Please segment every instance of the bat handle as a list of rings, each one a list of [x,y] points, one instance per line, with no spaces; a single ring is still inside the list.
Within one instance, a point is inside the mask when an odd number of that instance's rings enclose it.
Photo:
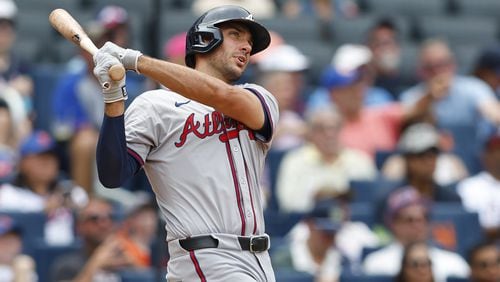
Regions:
[[[108,72],[108,73],[110,77],[113,81],[118,81],[122,79],[125,75],[125,71],[124,67],[120,64],[111,66]],[[109,82],[104,82],[102,86],[102,87],[106,89],[110,87]]]
[[[113,81],[118,81],[122,79],[125,75],[125,71],[124,67],[120,64],[116,65],[111,66],[108,72],[110,77]]]

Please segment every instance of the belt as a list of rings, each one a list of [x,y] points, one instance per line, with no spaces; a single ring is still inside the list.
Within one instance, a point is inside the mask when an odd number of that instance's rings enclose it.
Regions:
[[[247,237],[239,236],[237,238],[240,246],[242,250],[249,251],[253,253],[267,251],[270,246],[270,240],[269,235],[265,234],[264,235],[252,236]],[[179,243],[182,248],[188,251],[190,251],[207,248],[217,248],[219,245],[219,240],[209,235],[202,236],[197,236],[179,240]]]

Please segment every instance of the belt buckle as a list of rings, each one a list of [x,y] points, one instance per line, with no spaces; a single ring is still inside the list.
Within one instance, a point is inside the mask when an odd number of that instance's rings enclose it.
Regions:
[[[270,247],[270,238],[268,234],[263,234],[265,235],[250,236],[250,238],[249,251],[253,253],[259,252],[263,252],[269,249]]]

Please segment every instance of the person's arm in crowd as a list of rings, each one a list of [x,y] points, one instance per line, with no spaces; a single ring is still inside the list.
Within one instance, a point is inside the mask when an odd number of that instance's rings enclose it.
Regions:
[[[115,271],[128,266],[132,265],[132,260],[121,248],[121,241],[114,236],[111,236],[104,241],[93,253],[73,281],[74,282],[92,282],[97,273],[104,270],[111,271]]]
[[[409,122],[421,119],[427,116],[431,113],[433,104],[436,100],[440,99],[446,95],[448,91],[450,86],[451,78],[447,73],[443,75],[439,75],[430,80],[427,84],[425,88],[425,93],[411,106],[406,109],[403,120]]]

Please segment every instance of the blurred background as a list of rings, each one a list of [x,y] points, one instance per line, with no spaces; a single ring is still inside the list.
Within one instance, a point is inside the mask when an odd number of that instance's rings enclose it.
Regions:
[[[0,0],[0,281],[148,281],[164,281],[168,259],[164,229],[149,183],[142,171],[120,189],[107,190],[97,181],[94,156],[104,108],[99,86],[92,74],[92,58],[59,35],[50,25],[47,15],[55,8],[65,8],[78,20],[99,48],[107,40],[177,64],[184,64],[185,33],[200,14],[212,7],[230,3],[245,7],[273,34],[270,48],[254,56],[240,83],[255,82],[270,90],[278,100],[281,118],[266,163],[262,192],[267,201],[264,213],[267,233],[271,236],[271,254],[278,281],[500,281],[499,247],[500,231],[500,0],[102,0]],[[138,94],[161,86],[134,73],[127,73],[128,106]]]

